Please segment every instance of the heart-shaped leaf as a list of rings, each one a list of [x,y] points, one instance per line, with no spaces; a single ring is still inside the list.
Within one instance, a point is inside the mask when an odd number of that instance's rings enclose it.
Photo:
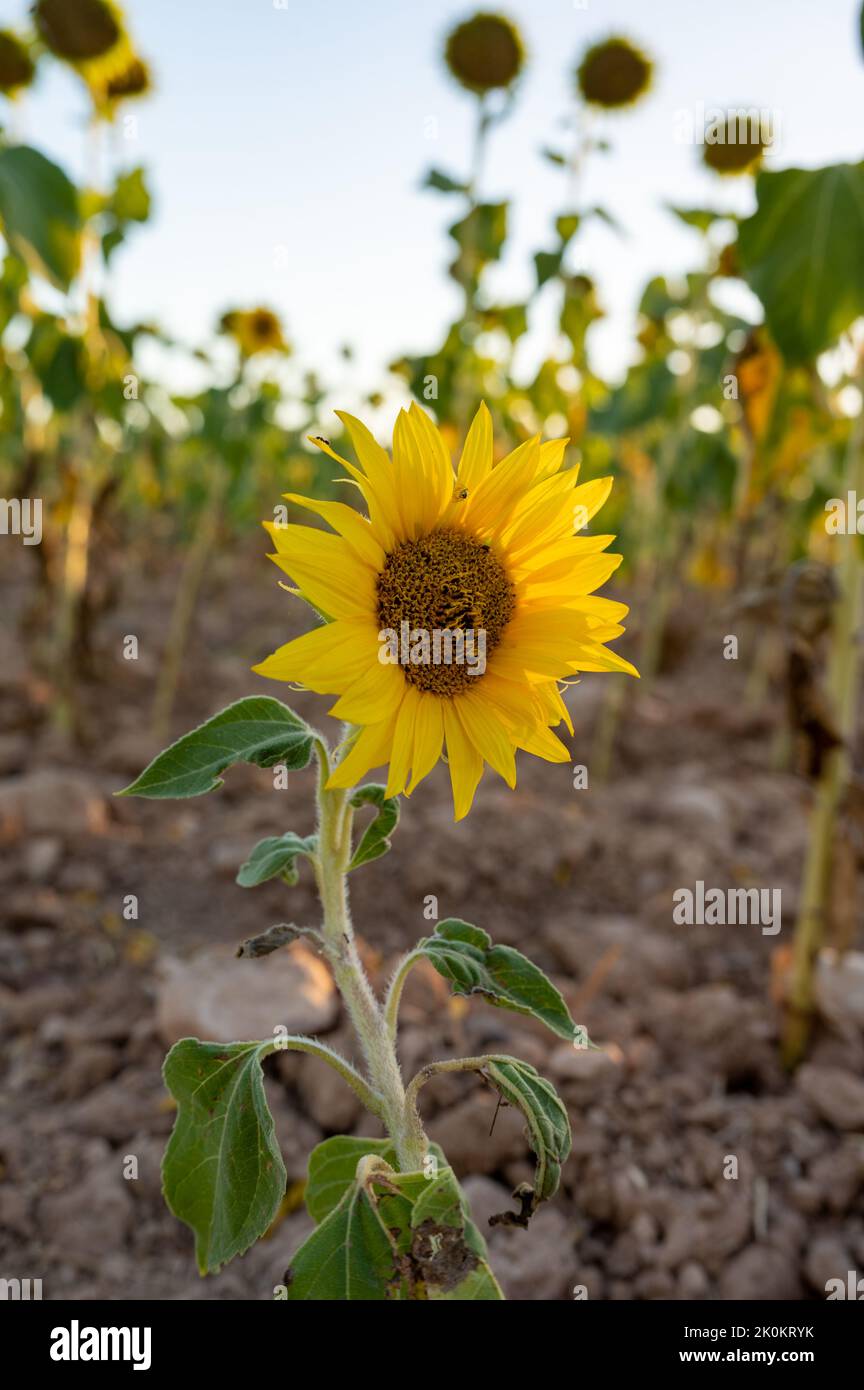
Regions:
[[[163,1189],[170,1210],[194,1231],[199,1272],[212,1272],[251,1246],[271,1225],[285,1192],[286,1172],[275,1136],[275,1126],[265,1098],[261,1061],[274,1046],[273,1042],[211,1043],[185,1038],[173,1046],[164,1063],[164,1081],[178,1104],[177,1119],[163,1159]]]

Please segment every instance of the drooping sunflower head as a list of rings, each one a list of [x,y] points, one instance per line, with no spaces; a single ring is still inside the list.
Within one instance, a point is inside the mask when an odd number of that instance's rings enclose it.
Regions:
[[[588,48],[576,70],[576,83],[585,101],[590,105],[606,109],[618,109],[630,106],[640,99],[650,88],[653,72],[653,65],[650,59],[627,38],[615,36]]]
[[[150,92],[152,85],[149,67],[141,58],[134,57],[128,66],[108,79],[105,88],[105,98],[107,103],[112,105],[120,101],[145,96]]]
[[[56,57],[74,68],[90,90],[97,109],[105,106],[107,84],[128,69],[136,58],[124,23],[123,12],[115,0],[36,0],[32,12],[38,34],[47,49]]]
[[[445,61],[452,75],[461,86],[479,96],[490,91],[509,88],[519,75],[525,60],[525,49],[520,32],[512,21],[497,13],[479,12],[459,25],[448,34],[445,49]]]
[[[273,311],[263,307],[250,310],[234,310],[226,312],[220,320],[220,331],[228,334],[235,340],[242,356],[249,357],[259,352],[266,351],[287,352],[288,348],[279,319]]]
[[[0,92],[7,96],[12,96],[32,83],[35,73],[35,66],[25,43],[13,31],[3,30],[0,34]]]
[[[294,581],[294,589],[325,619],[322,625],[281,647],[254,669],[267,678],[297,682],[318,693],[339,696],[328,712],[354,726],[329,786],[351,787],[372,768],[388,765],[387,795],[409,794],[446,752],[457,820],[468,813],[486,762],[513,787],[519,748],[551,761],[566,762],[571,755],[552,727],[573,727],[560,691],[582,671],[636,671],[604,644],[623,633],[624,605],[594,594],[619,565],[621,556],[606,553],[613,536],[580,534],[611,491],[609,477],[577,485],[578,469],[564,467],[566,441],[529,440],[494,464],[492,420],[485,405],[476,412],[455,473],[442,435],[426,413],[414,404],[396,418],[391,458],[359,420],[339,411],[359,461],[342,459],[323,438],[313,442],[341,464],[366,501],[368,517],[348,504],[287,494],[288,500],[319,515],[333,529],[265,523],[276,549],[271,558]]]
[[[714,172],[723,176],[739,176],[755,172],[761,162],[768,144],[759,122],[742,113],[743,119],[734,113],[712,123],[706,128],[703,147],[703,163]]]

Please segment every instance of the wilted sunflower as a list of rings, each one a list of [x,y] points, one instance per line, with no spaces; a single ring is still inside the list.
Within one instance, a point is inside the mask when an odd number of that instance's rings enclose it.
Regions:
[[[612,37],[589,48],[576,69],[576,78],[579,89],[586,102],[592,105],[608,109],[622,108],[633,104],[649,90],[653,69],[652,61],[625,37]]]
[[[35,74],[35,66],[26,46],[19,37],[9,30],[0,32],[0,91],[9,96],[30,85]]]
[[[38,32],[46,45],[55,56],[74,63],[89,61],[103,56],[111,50],[121,37],[123,31],[122,20],[118,7],[109,0],[37,0],[32,12]]]
[[[107,103],[112,105],[122,100],[146,95],[151,89],[150,71],[146,63],[135,56],[126,68],[109,78],[105,86],[104,96]]]
[[[106,84],[127,69],[135,58],[131,42],[125,30],[122,11],[115,0],[36,0],[32,11],[35,24],[40,37],[50,52],[74,68],[90,88],[98,105],[103,100]]]
[[[506,17],[495,13],[479,12],[459,25],[448,35],[445,50],[445,60],[452,75],[466,89],[480,95],[492,90],[507,88],[514,82],[522,68],[525,58],[524,45],[518,28]]]
[[[742,121],[733,115],[711,125],[705,133],[703,148],[703,163],[717,173],[724,176],[735,176],[754,172],[761,161],[768,143],[762,136],[761,125],[755,126],[748,117]]]
[[[249,311],[235,310],[225,313],[220,320],[220,330],[227,333],[234,338],[243,356],[248,357],[262,351],[275,351],[284,352],[288,350],[279,319],[271,310],[260,307]]]
[[[365,498],[369,519],[348,505],[288,494],[288,499],[322,516],[337,534],[306,526],[265,523],[277,550],[271,558],[297,583],[295,591],[326,618],[325,624],[286,644],[253,669],[265,677],[300,683],[315,692],[340,696],[329,712],[357,728],[328,785],[351,787],[371,768],[389,763],[387,795],[409,794],[438,762],[445,744],[457,820],[469,811],[485,762],[514,787],[517,748],[553,762],[567,762],[569,751],[551,729],[562,722],[573,731],[558,683],[584,671],[636,671],[603,644],[621,634],[626,605],[593,595],[618,566],[621,556],[603,554],[613,537],[575,535],[607,499],[612,479],[604,478],[576,486],[577,469],[562,469],[566,441],[528,440],[493,467],[492,422],[482,404],[470,428],[455,477],[442,435],[416,403],[396,418],[392,460],[359,420],[339,411],[361,466],[340,458],[323,438],[313,441],[344,467]],[[458,658],[434,660],[434,637],[451,634]],[[484,643],[484,663],[458,660],[460,632],[466,652]],[[393,634],[402,649],[395,660]]]

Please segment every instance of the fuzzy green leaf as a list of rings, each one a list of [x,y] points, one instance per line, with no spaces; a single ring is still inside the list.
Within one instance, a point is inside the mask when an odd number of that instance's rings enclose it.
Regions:
[[[337,1206],[354,1181],[359,1160],[367,1155],[377,1155],[393,1168],[397,1166],[396,1152],[391,1140],[349,1136],[331,1136],[316,1146],[310,1154],[305,1202],[311,1216],[318,1224]],[[431,1143],[428,1149],[440,1167],[446,1166],[446,1159],[438,1144]]]
[[[355,810],[365,805],[372,805],[378,808],[374,819],[364,832],[348,866],[349,872],[365,863],[373,861],[388,852],[391,846],[389,837],[397,825],[399,817],[399,806],[398,797],[387,797],[385,787],[379,784],[366,784],[356,789],[350,797],[350,804]]]
[[[20,145],[0,148],[0,227],[12,251],[23,260],[30,270],[46,277],[61,289],[67,290],[78,273],[81,255],[81,219],[77,191],[62,169],[32,147]]]
[[[526,1118],[529,1142],[537,1160],[533,1189],[528,1189],[529,1203],[526,1219],[514,1224],[527,1224],[527,1218],[537,1205],[553,1195],[559,1184],[561,1167],[570,1152],[572,1138],[567,1111],[551,1084],[530,1065],[515,1058],[497,1056],[490,1059],[483,1071],[504,1101],[519,1108]]]
[[[177,1119],[163,1159],[163,1190],[171,1211],[195,1232],[197,1264],[201,1273],[213,1272],[252,1245],[271,1225],[285,1192],[286,1172],[275,1136],[275,1126],[266,1101],[261,1064],[273,1042],[211,1043],[186,1038],[173,1045],[164,1063],[165,1084],[178,1103]]]
[[[296,864],[297,856],[314,854],[317,844],[317,836],[299,837],[292,831],[281,836],[265,838],[257,844],[238,872],[235,880],[240,886],[253,887],[279,876],[287,883],[293,885],[298,881],[299,874]]]
[[[434,936],[421,940],[417,949],[427,956],[437,970],[450,984],[455,993],[465,995],[480,993],[492,1004],[539,1019],[558,1036],[571,1043],[577,1038],[577,1028],[560,993],[542,971],[518,951],[509,946],[495,945],[485,931],[458,919],[447,919],[437,924]]]
[[[763,304],[768,327],[783,355],[792,362],[808,362],[836,343],[852,321],[864,313],[864,168],[864,162],[809,170],[792,168],[776,172],[762,171],[756,180],[757,212],[740,224],[738,247],[745,278]]]
[[[305,767],[311,756],[314,733],[294,712],[273,697],[248,697],[232,704],[160,753],[132,784],[117,794],[153,798],[186,798],[206,793],[222,785],[221,774],[231,765],[243,761],[266,769],[282,762],[291,771]]]
[[[316,1212],[330,1206],[313,1233],[296,1254],[287,1275],[288,1300],[344,1301],[425,1300],[498,1300],[503,1296],[487,1263],[485,1241],[470,1218],[465,1200],[449,1166],[431,1172],[398,1173],[388,1160],[391,1152],[387,1141],[354,1140],[341,1136],[315,1149],[310,1164],[310,1185],[316,1191],[311,1203]]]

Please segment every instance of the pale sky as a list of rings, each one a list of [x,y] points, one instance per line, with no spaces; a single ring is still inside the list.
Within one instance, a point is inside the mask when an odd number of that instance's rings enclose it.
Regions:
[[[136,107],[137,137],[116,141],[119,159],[149,167],[155,217],[117,256],[111,296],[116,318],[153,318],[189,345],[207,342],[224,307],[269,304],[282,315],[300,364],[316,367],[343,401],[382,385],[388,359],[436,346],[459,303],[458,289],[444,274],[449,251],[445,228],[459,214],[460,202],[418,189],[430,163],[459,175],[466,171],[474,102],[451,82],[440,58],[444,35],[473,5],[434,0],[132,0],[127,9],[138,46],[155,70],[157,93]],[[864,158],[864,64],[857,35],[857,0],[727,0],[713,7],[687,0],[516,0],[503,9],[521,25],[530,54],[513,117],[493,136],[482,193],[490,199],[514,198],[508,254],[492,281],[501,300],[523,297],[533,285],[532,253],[551,242],[551,219],[566,205],[565,180],[538,152],[566,137],[559,124],[569,111],[572,67],[586,45],[617,31],[633,38],[653,56],[658,68],[652,94],[629,114],[598,118],[596,128],[615,148],[588,168],[582,192],[587,204],[601,203],[625,226],[625,238],[598,224],[579,240],[570,266],[595,276],[608,317],[592,331],[591,350],[599,370],[618,375],[631,354],[633,315],[642,284],[654,273],[679,273],[700,263],[700,239],[663,210],[664,202],[750,210],[750,180],[720,181],[699,169],[699,149],[679,139],[683,111],[698,125],[704,108],[746,106],[768,110],[779,132],[772,165],[811,165]],[[84,157],[83,100],[73,76],[59,70],[41,82],[23,114],[28,138],[78,173]],[[538,301],[522,358],[525,370],[549,348],[551,304]],[[163,360],[153,365],[179,390],[194,381],[183,362]],[[25,0],[3,0],[2,23],[21,22]],[[354,346],[358,361],[347,368],[336,351],[343,341]]]

